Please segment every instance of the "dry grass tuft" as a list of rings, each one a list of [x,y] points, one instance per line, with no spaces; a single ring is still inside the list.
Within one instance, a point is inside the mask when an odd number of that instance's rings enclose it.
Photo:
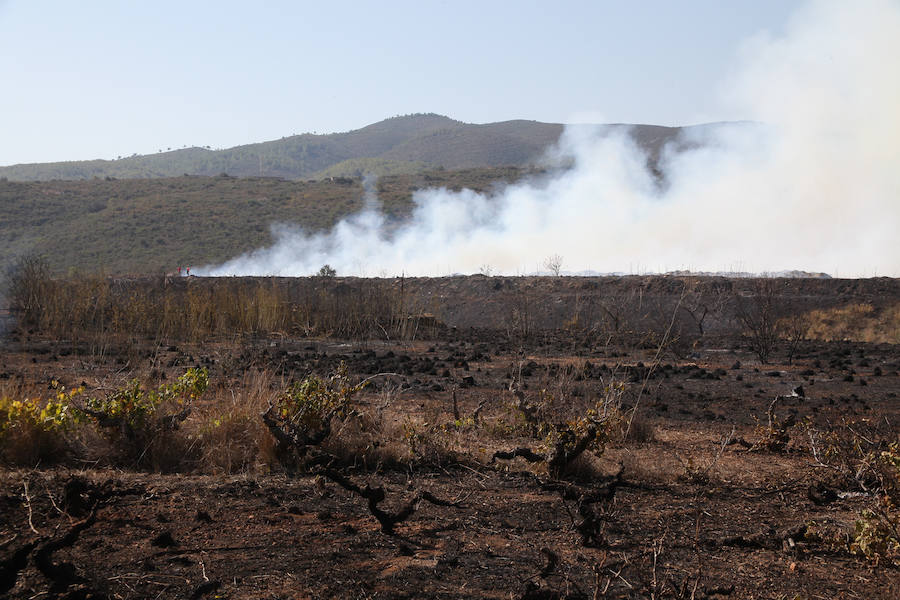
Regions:
[[[215,473],[233,474],[257,471],[265,465],[275,464],[274,445],[260,418],[274,396],[274,380],[269,372],[252,372],[235,385],[222,385],[214,392],[189,425],[199,441],[200,451],[200,463],[203,469]]]

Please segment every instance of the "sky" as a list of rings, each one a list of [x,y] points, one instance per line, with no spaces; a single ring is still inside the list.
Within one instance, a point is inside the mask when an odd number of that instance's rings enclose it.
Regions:
[[[675,125],[749,118],[734,102],[723,101],[737,60],[757,39],[781,35],[800,2],[791,0],[724,1],[720,0],[561,1],[556,2],[468,0],[436,1],[202,1],[0,0],[0,165],[116,157],[190,146],[228,147],[306,132],[325,133],[353,130],[395,115],[434,111],[472,124],[518,119],[568,123],[640,123]]]

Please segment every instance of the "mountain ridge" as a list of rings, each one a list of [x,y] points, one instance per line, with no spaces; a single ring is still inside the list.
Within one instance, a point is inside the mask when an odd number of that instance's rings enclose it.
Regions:
[[[177,177],[183,175],[218,175],[224,173],[237,177],[262,176],[289,179],[318,179],[331,176],[358,176],[368,171],[377,175],[420,172],[435,168],[458,169],[507,166],[526,167],[537,163],[550,147],[557,142],[565,127],[561,124],[518,119],[484,124],[469,124],[433,112],[392,117],[348,132],[325,134],[307,133],[217,150],[195,147],[108,160],[101,159],[21,164],[0,167],[0,176],[12,181],[79,180],[108,177],[124,179]],[[646,150],[653,163],[665,143],[675,139],[683,128],[651,125],[611,124],[607,128],[627,128],[636,142]]]

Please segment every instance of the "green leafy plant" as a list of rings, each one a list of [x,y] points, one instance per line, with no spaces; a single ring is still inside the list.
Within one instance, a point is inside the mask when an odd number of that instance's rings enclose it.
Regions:
[[[104,398],[88,398],[82,411],[101,425],[114,424],[121,425],[132,433],[148,425],[163,405],[173,403],[189,411],[191,403],[202,395],[208,386],[208,370],[203,369],[190,369],[174,383],[164,385],[155,390],[144,391],[136,378]],[[185,420],[181,418],[178,422]]]
[[[68,454],[68,435],[79,421],[81,415],[72,409],[72,401],[84,392],[84,388],[80,387],[69,390],[54,380],[52,386],[57,391],[54,396],[48,399],[34,398],[14,399],[6,395],[0,397],[0,453],[8,461],[15,464],[32,466],[37,463],[57,462]]]
[[[351,384],[345,364],[341,364],[334,374],[324,379],[314,375],[310,375],[301,381],[292,383],[262,415],[263,421],[275,438],[279,446],[279,454],[284,461],[291,452],[296,451],[303,455],[322,444],[331,434],[334,422],[345,422],[352,416],[358,415],[352,405],[353,397],[366,386],[367,381],[356,385]]]
[[[885,561],[900,565],[900,509],[897,505],[900,488],[900,442],[894,442],[874,457],[875,467],[881,475],[883,483],[876,504],[871,508],[862,511],[855,525],[855,535],[850,551],[863,555],[876,562]]]
[[[900,565],[900,515],[886,497],[881,500],[882,505],[877,510],[867,509],[863,510],[855,523],[853,540],[850,546],[850,552],[863,556],[876,563],[886,561]]]
[[[173,383],[163,385],[156,389],[144,390],[138,380],[133,380],[103,398],[89,398],[76,409],[99,427],[115,450],[114,460],[162,469],[172,468],[181,458],[176,451],[178,447],[172,435],[190,414],[193,402],[201,397],[208,387],[208,371],[204,368],[191,368]]]
[[[37,427],[48,431],[68,429],[79,418],[70,410],[71,400],[84,392],[84,388],[80,387],[67,392],[65,388],[54,382],[54,387],[59,390],[55,397],[45,400],[34,398],[27,398],[23,400],[16,400],[6,397],[0,398],[0,436],[12,429],[26,425]]]

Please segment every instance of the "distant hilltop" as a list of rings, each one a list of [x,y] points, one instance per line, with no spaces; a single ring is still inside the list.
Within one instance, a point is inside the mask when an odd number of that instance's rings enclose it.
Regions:
[[[0,177],[12,181],[76,180],[100,178],[126,179],[228,174],[237,177],[258,176],[291,179],[320,179],[330,177],[356,177],[366,173],[381,175],[413,174],[436,168],[454,169],[506,166],[526,167],[537,163],[549,147],[557,142],[565,125],[523,120],[515,120],[485,124],[468,124],[440,115],[428,113],[393,117],[353,131],[321,135],[307,133],[270,141],[217,150],[195,147],[116,159],[24,164],[0,167]],[[647,151],[651,163],[655,163],[661,148],[678,136],[683,128],[648,125],[618,125],[605,125],[610,129],[627,128],[636,143]]]

